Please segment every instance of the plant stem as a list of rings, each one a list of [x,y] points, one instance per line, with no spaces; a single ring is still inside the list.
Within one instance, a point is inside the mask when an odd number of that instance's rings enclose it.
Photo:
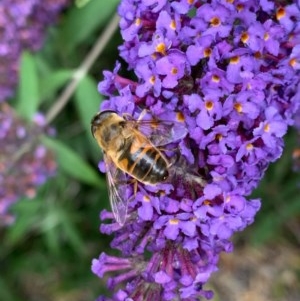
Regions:
[[[88,72],[92,65],[103,50],[107,43],[114,33],[118,26],[119,18],[116,14],[111,20],[105,30],[100,36],[91,50],[87,55],[82,63],[79,67],[74,73],[72,79],[56,100],[53,106],[49,110],[46,115],[46,120],[47,124],[51,123],[56,116],[58,115],[68,102],[73,93],[80,82]]]

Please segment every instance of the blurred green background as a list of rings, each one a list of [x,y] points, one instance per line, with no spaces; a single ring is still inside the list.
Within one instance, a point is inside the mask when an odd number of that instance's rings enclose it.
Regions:
[[[9,227],[0,229],[0,301],[45,301],[50,300],[64,301],[95,300],[99,294],[105,293],[105,281],[98,279],[90,270],[92,258],[97,258],[102,251],[109,251],[110,238],[99,233],[99,213],[104,208],[109,208],[105,178],[97,169],[98,162],[101,158],[101,153],[90,133],[90,119],[98,110],[102,99],[97,90],[97,83],[103,78],[102,71],[106,69],[112,70],[118,55],[117,46],[123,43],[117,31],[94,64],[86,77],[79,84],[67,105],[51,123],[57,133],[55,139],[46,142],[56,153],[59,167],[57,175],[40,188],[36,198],[29,200],[24,199],[14,205],[11,210],[16,216],[16,223]],[[19,85],[17,95],[11,102],[23,118],[29,118],[34,111],[48,112],[52,105],[73,76],[75,70],[82,62],[115,13],[118,0],[102,1],[82,1],[80,6],[73,5],[65,11],[57,25],[50,28],[43,49],[36,54],[23,53]],[[292,171],[295,164],[292,160],[292,151],[299,143],[296,130],[291,130],[286,138],[286,148],[282,158],[270,167],[259,188],[254,192],[253,197],[262,197],[262,207],[254,224],[234,238],[236,247],[233,256],[243,250],[242,257],[247,258],[254,248],[263,254],[280,246],[287,246],[285,250],[300,250],[300,174]],[[269,300],[300,300],[299,288],[296,284],[293,288],[297,292],[290,298],[291,289],[284,286],[274,287],[274,296]],[[215,279],[211,285],[217,291],[215,300],[227,300]],[[298,260],[291,269],[295,272],[297,283],[300,279],[300,265]],[[36,101],[28,102],[28,95],[35,95]],[[231,265],[231,278],[238,278]],[[232,296],[228,300],[245,300],[241,297],[236,299]],[[224,263],[224,268],[228,272],[228,266]],[[221,263],[220,272],[224,269]],[[252,297],[254,301],[260,300]]]

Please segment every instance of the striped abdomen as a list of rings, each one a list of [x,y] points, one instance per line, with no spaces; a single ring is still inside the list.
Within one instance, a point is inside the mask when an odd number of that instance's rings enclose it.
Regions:
[[[163,181],[167,179],[168,175],[168,164],[166,160],[160,151],[149,143],[144,146],[140,146],[140,143],[134,139],[128,139],[125,144],[122,150],[119,154],[118,163],[118,167],[139,181],[148,184],[155,184]]]

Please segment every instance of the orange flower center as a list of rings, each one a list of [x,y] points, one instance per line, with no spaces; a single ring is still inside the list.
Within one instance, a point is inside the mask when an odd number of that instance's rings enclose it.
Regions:
[[[250,151],[253,149],[253,144],[252,143],[248,143],[246,146],[246,148],[249,152]]]
[[[155,49],[157,53],[158,52],[164,55],[166,54],[166,45],[163,43],[159,43],[156,47]]]
[[[220,19],[218,17],[214,17],[210,20],[211,26],[216,27],[220,25],[221,23]]]
[[[178,73],[178,69],[174,67],[171,69],[171,74],[174,75],[176,75]]]
[[[281,7],[277,10],[276,15],[277,20],[279,20],[285,16],[286,14],[285,9],[282,7]]]
[[[170,219],[169,222],[171,225],[177,225],[179,222],[179,220],[174,218],[175,219]]]
[[[219,133],[217,134],[216,134],[215,138],[217,141],[221,141],[223,139],[223,135]]]
[[[174,30],[176,29],[176,24],[175,20],[172,20],[169,26],[170,26],[171,29]]]
[[[291,67],[295,67],[297,63],[297,59],[296,58],[292,58],[289,62],[289,64]]]
[[[239,113],[243,112],[242,111],[242,105],[239,103],[235,103],[234,106],[235,110]]]
[[[205,104],[206,109],[208,110],[212,110],[214,105],[212,101],[207,101]]]
[[[242,4],[237,4],[237,6],[236,7],[238,12],[240,12],[244,9],[244,5]]]
[[[152,75],[149,79],[149,81],[153,86],[155,82],[155,78],[156,79],[154,75]]]
[[[210,57],[212,52],[211,48],[205,48],[204,51],[204,57]]]
[[[245,33],[242,33],[241,37],[241,41],[244,43],[247,43],[248,39],[249,41],[249,36],[247,32],[243,32]]]
[[[142,19],[138,18],[135,20],[135,25],[138,26],[141,24],[141,20]]]
[[[270,125],[267,123],[264,127],[264,131],[267,132],[271,131],[270,130]]]
[[[176,116],[177,121],[182,122],[185,120],[184,116],[182,112],[178,112],[177,111]]]
[[[211,205],[211,201],[209,200],[204,200],[203,204],[207,206],[210,206]]]
[[[239,56],[235,56],[231,58],[230,57],[230,62],[231,64],[235,64],[239,63],[240,59],[240,57]]]
[[[143,201],[146,202],[150,202],[150,197],[146,195],[143,196]]]
[[[212,77],[212,81],[216,83],[219,83],[220,79],[220,77],[216,75],[213,75]]]
[[[266,32],[264,35],[264,40],[267,41],[268,40],[270,36],[269,37],[269,33]]]
[[[262,58],[262,54],[258,51],[254,53],[254,57],[257,59],[261,59]]]

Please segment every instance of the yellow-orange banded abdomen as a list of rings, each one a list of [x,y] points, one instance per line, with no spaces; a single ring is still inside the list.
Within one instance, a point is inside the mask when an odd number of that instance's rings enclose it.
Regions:
[[[167,179],[168,175],[168,164],[166,160],[160,151],[149,143],[149,145],[139,146],[135,139],[130,139],[126,141],[122,151],[119,152],[119,156],[117,162],[118,167],[139,181],[148,184],[156,184],[162,182]]]

